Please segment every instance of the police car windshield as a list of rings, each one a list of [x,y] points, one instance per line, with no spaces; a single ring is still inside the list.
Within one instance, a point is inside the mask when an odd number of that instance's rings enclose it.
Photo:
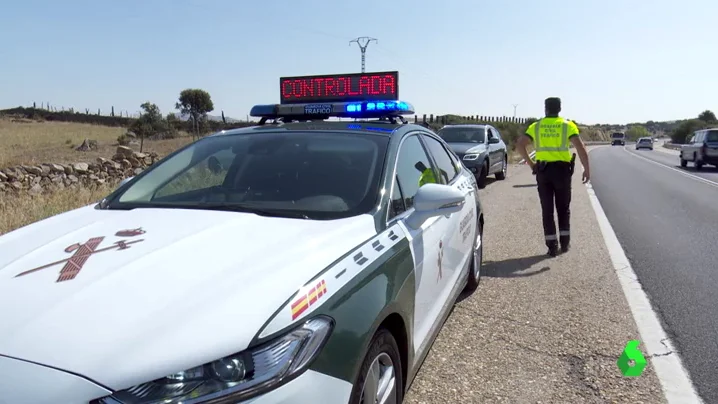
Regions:
[[[107,209],[128,209],[146,207],[155,207],[243,211],[273,216],[300,217],[315,219],[331,219],[352,216],[370,211],[376,202],[383,164],[389,137],[360,133],[301,132],[281,130],[276,132],[262,131],[246,134],[212,136],[199,140],[154,166],[125,190],[111,198],[107,204]]]
[[[485,135],[485,128],[469,128],[449,127],[440,129],[437,134],[447,143],[484,143]]]

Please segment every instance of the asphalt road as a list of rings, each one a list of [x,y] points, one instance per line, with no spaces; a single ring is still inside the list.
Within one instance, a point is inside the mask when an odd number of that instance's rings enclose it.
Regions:
[[[643,149],[639,151],[635,151],[635,145],[627,146],[627,149],[640,155],[650,159],[658,163],[671,167],[682,170],[686,172],[714,182],[718,183],[718,168],[711,166],[705,166],[700,170],[695,169],[692,162],[688,162],[688,166],[684,168],[680,168],[680,159],[678,150],[667,149],[657,145],[653,151]]]
[[[440,404],[501,403],[511,404],[562,403],[664,403],[663,393],[653,366],[648,366],[640,377],[624,377],[619,371],[616,362],[628,340],[641,338],[612,262],[595,213],[580,175],[574,175],[572,209],[572,250],[555,258],[547,258],[543,237],[536,181],[527,166],[510,165],[507,180],[493,182],[480,192],[485,214],[483,278],[477,292],[460,299],[435,342],[406,398],[406,404]]]
[[[680,169],[677,152],[634,150],[634,146],[618,147],[607,147],[596,148],[590,153],[593,188],[637,276],[678,350],[698,392],[706,403],[718,403],[718,385],[715,381],[718,367],[718,234],[718,170],[709,166],[697,173],[693,167]],[[698,175],[703,181],[681,173]],[[704,180],[715,181],[712,185]]]

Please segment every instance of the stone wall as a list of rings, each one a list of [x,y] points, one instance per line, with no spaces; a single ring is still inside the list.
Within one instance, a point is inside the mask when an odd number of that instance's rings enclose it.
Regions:
[[[31,166],[24,165],[0,169],[0,195],[9,193],[14,194],[28,193],[35,194],[50,192],[64,188],[91,187],[106,184],[112,185],[125,178],[139,174],[147,167],[155,163],[160,157],[155,153],[141,153],[124,146],[118,146],[116,153],[111,159],[99,158],[94,162],[90,163],[80,162],[72,164],[63,164],[47,163]]]

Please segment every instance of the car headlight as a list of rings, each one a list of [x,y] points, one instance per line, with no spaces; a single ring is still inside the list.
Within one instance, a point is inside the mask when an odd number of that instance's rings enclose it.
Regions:
[[[110,396],[97,400],[92,404],[191,404],[195,403],[212,404],[233,403],[265,392],[271,389],[304,371],[321,350],[333,327],[333,321],[326,317],[317,317],[306,322],[282,336],[267,343],[207,364],[166,376],[166,377],[116,392]]]
[[[479,156],[479,154],[475,154],[471,153],[473,154],[466,154],[463,158],[463,160],[467,160],[471,161],[473,160],[477,160]]]

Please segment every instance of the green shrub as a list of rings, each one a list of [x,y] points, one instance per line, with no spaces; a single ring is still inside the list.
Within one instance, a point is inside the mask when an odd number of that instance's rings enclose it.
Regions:
[[[673,144],[684,144],[692,133],[696,131],[707,127],[708,123],[699,119],[692,119],[681,122],[679,126],[672,132],[670,136]]]

